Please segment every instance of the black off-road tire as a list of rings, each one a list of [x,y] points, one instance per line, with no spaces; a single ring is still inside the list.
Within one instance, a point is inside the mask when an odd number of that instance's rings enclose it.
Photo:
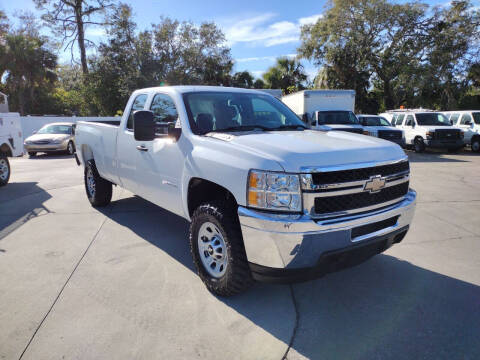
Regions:
[[[29,157],[35,157],[37,153],[38,152],[28,152]]]
[[[247,290],[254,283],[248,263],[243,242],[238,216],[235,210],[236,206],[225,200],[216,200],[200,205],[194,212],[190,228],[189,238],[192,257],[199,276],[202,280],[210,292],[216,295],[224,297],[238,294]],[[215,225],[220,231],[226,246],[228,258],[227,264],[227,268],[222,276],[218,278],[211,276],[205,268],[200,258],[198,243],[198,235],[201,225],[206,222],[209,222]]]
[[[0,160],[4,161],[6,162],[7,171],[8,171],[7,175],[5,179],[2,179],[0,176],[0,187],[7,185],[7,184],[9,181],[11,170],[8,158],[5,156],[0,154]]]
[[[425,145],[423,139],[419,137],[418,137],[414,139],[414,149],[416,153],[421,153],[425,151]]]
[[[99,174],[96,168],[94,160],[89,160],[85,166],[84,175],[85,188],[88,199],[93,207],[103,207],[109,204],[111,200],[112,196],[112,183],[102,178]],[[92,180],[95,186],[94,191],[90,191],[88,184],[90,173],[91,171]]]

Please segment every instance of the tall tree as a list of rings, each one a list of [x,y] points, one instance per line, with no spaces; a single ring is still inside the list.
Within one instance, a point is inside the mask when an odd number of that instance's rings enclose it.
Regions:
[[[80,61],[83,73],[88,74],[88,69],[86,49],[88,45],[94,45],[93,42],[85,37],[85,32],[88,26],[93,25],[99,25],[103,26],[107,23],[104,17],[106,11],[114,6],[113,0],[34,0],[36,7],[44,12],[42,19],[53,29],[55,33],[61,37],[63,45],[65,49],[70,49],[72,60],[74,60],[74,46],[76,42],[80,53]]]
[[[254,84],[254,79],[250,72],[246,71],[241,71],[243,72],[236,72],[232,77],[232,86],[236,87],[245,88],[252,88]]]
[[[303,66],[298,60],[285,57],[281,57],[276,60],[276,64],[268,69],[263,75],[263,79],[265,82],[267,88],[280,89],[286,94],[303,89],[304,89],[304,83],[307,79],[307,75],[305,74]]]

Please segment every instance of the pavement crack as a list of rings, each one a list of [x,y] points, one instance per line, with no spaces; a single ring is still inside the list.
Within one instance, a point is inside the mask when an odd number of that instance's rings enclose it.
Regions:
[[[293,288],[292,284],[289,285],[289,286],[292,299],[295,311],[295,322],[294,327],[291,338],[289,342],[288,347],[282,358],[282,360],[287,360],[288,353],[292,346],[295,339],[298,328],[299,320],[299,314],[298,305]]]
[[[95,234],[80,258],[76,264],[57,295],[47,312],[44,316],[35,330],[20,356],[19,359],[20,360],[22,359],[26,351],[32,342],[37,333],[53,309],[73,275],[89,250],[92,244],[93,244],[108,218],[106,215]]]

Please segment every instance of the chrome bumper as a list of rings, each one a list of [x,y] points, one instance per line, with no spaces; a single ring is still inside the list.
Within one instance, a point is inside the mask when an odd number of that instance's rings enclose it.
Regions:
[[[60,151],[66,151],[68,146],[68,142],[63,142],[59,144],[24,144],[24,147],[25,151],[30,152],[39,152]]]
[[[250,263],[261,266],[278,269],[296,269],[314,267],[323,253],[355,246],[362,242],[393,233],[403,228],[407,228],[411,222],[414,214],[416,198],[415,190],[410,190],[404,200],[391,206],[378,210],[366,213],[325,220],[314,220],[308,215],[284,215],[274,214],[257,211],[243,207],[237,208],[247,257]],[[395,225],[361,236],[352,239],[351,229],[361,226],[393,218],[399,216]]]

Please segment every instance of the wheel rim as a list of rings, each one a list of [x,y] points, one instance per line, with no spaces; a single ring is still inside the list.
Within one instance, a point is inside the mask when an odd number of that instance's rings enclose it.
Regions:
[[[202,224],[198,233],[198,249],[201,261],[205,269],[211,277],[219,278],[223,276],[228,266],[228,256],[224,239],[217,226],[210,222],[206,222]]]
[[[92,171],[89,167],[87,171],[87,177],[86,175],[87,180],[86,184],[87,186],[87,190],[90,196],[90,197],[94,197],[96,188],[95,179]]]
[[[480,150],[480,142],[476,141],[474,142],[473,142],[472,146],[472,150],[476,152]]]
[[[68,145],[68,150],[69,154],[73,154],[73,144],[70,142]]]
[[[3,159],[0,159],[0,180],[1,178],[4,182],[7,179],[9,174],[9,170],[7,160]]]

